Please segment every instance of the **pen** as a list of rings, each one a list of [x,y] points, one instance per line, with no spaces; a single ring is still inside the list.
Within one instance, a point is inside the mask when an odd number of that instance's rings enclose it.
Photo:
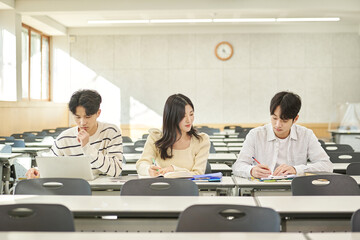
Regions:
[[[259,164],[262,164],[254,157],[251,158]]]
[[[155,159],[156,158],[152,158],[153,165],[156,166],[157,166]],[[159,171],[159,169],[156,169],[156,171]]]

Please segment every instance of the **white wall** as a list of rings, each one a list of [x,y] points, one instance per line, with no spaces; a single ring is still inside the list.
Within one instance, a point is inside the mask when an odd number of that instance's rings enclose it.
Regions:
[[[182,93],[190,97],[195,105],[196,123],[261,123],[269,121],[269,103],[272,96],[280,90],[289,90],[298,93],[303,99],[300,122],[320,123],[329,121],[334,106],[339,103],[350,102],[360,102],[360,36],[356,33],[291,33],[182,34],[92,35],[76,35],[76,41],[69,45],[71,91],[80,88],[97,88],[106,100],[107,108],[103,113],[104,119],[124,123],[140,123],[150,125],[161,125],[161,117],[164,103],[167,97],[174,93]],[[215,58],[214,47],[221,41],[228,41],[234,46],[234,55],[229,61],[223,62]],[[55,77],[63,71],[54,69]],[[54,37],[54,50],[56,50],[57,37]]]
[[[14,10],[0,10],[0,101],[17,101],[17,91],[16,87],[17,85],[16,52],[16,37],[17,16]]]

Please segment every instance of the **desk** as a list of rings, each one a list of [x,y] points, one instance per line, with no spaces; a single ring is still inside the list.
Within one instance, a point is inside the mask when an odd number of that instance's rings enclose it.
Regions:
[[[356,232],[336,232],[334,233],[308,233],[307,236],[309,240],[350,240],[359,240],[360,238],[360,233]]]
[[[222,172],[223,174],[223,175],[227,176],[231,175],[232,169],[227,165],[223,163],[211,163],[211,171],[214,172]],[[122,175],[135,174],[137,173],[136,166],[136,164],[134,163],[127,163],[123,165],[122,174]]]
[[[123,176],[114,178],[105,176],[101,176],[94,180],[89,181],[92,191],[94,195],[115,195],[120,196],[119,190],[120,191],[125,182],[131,179],[138,179],[138,175],[129,175],[127,176]],[[217,195],[225,195],[230,196],[234,195],[234,192],[237,192],[235,188],[236,187],[232,177],[223,177],[221,182],[207,182],[195,181],[200,191],[200,195],[207,195],[211,191],[215,191]]]
[[[0,204],[31,203],[38,203],[61,204],[69,208],[74,214],[76,232],[77,231],[174,231],[176,227],[178,217],[181,212],[188,207],[195,204],[241,204],[245,205],[256,206],[255,200],[250,197],[207,197],[203,196],[199,197],[191,197],[185,196],[181,197],[167,196],[60,196],[9,195],[2,195],[0,198]],[[107,216],[114,215],[113,219],[102,219],[101,216]]]
[[[330,131],[334,140],[335,143],[340,144],[347,144],[351,146],[357,152],[359,152],[360,150],[360,140],[356,138],[360,136],[360,131],[353,131],[337,130],[333,130],[331,131]]]
[[[149,232],[139,233],[119,233],[103,232],[101,233],[97,232],[93,233],[85,232],[58,232],[54,233],[48,232],[0,232],[0,239],[23,240],[64,240],[77,240],[81,239],[92,240],[99,240],[103,239],[110,240],[117,240],[121,239],[132,240],[167,240],[171,239],[174,240],[195,239],[218,240],[233,240],[237,239],[256,240],[262,240],[266,239],[273,240],[307,240],[303,233],[260,233],[248,232],[244,233],[238,232],[235,233],[225,232],[197,233],[178,233],[174,232],[170,233],[165,232],[161,233]],[[350,233],[345,233],[341,236],[345,237],[350,235]],[[337,238],[340,239],[345,239],[343,238]]]
[[[225,147],[228,145],[226,143],[222,142],[213,142],[213,146],[216,147]]]
[[[347,166],[351,163],[333,163],[333,172],[336,173],[340,173],[345,174],[346,172]]]
[[[316,231],[350,231],[350,218],[353,213],[360,208],[359,201],[360,203],[360,196],[280,196],[264,196],[262,197],[256,197],[259,206],[272,208],[280,214],[282,218],[282,227],[283,231],[301,231],[305,232]]]
[[[214,154],[209,154],[208,161],[210,163],[223,163],[227,164],[231,166],[237,159],[237,158],[236,154],[232,153],[216,153]]]
[[[245,139],[243,138],[225,138],[224,141],[226,143],[236,143],[234,142],[239,143],[244,142]]]
[[[28,147],[42,147],[50,149],[52,147],[53,143],[45,142],[25,142],[25,146]]]
[[[0,194],[6,193],[4,194],[9,194],[9,189],[10,171],[10,167],[9,160],[18,157],[22,155],[19,153],[0,153],[0,174],[1,180],[0,185],[1,183],[0,190]],[[5,172],[2,170],[5,169]]]
[[[286,196],[292,195],[291,190],[291,181],[264,182],[253,180],[246,178],[239,177],[233,176],[233,179],[237,187],[239,188],[241,196],[246,195],[258,196],[263,195],[272,195],[270,196],[279,195],[288,195]],[[360,186],[360,176],[352,176],[357,182]],[[359,207],[360,209],[360,204]]]

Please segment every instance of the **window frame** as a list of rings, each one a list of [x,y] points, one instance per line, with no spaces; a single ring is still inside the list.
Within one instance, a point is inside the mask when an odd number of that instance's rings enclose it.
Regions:
[[[28,31],[28,40],[29,38],[28,47],[28,73],[27,80],[28,82],[27,97],[20,96],[22,100],[31,101],[39,101],[43,102],[46,101],[51,101],[51,58],[50,60],[51,52],[50,44],[51,42],[51,36],[47,35],[36,29],[30,26],[23,23],[22,24],[22,28],[26,28]],[[31,33],[34,32],[40,35],[41,36],[40,45],[40,53],[41,51],[40,64],[41,70],[40,77],[41,75],[40,84],[40,97],[41,99],[35,99],[31,98]],[[48,62],[49,60],[47,72],[48,72],[48,83],[47,81],[48,86],[47,95],[49,97],[42,99],[43,94],[43,54],[44,56],[43,49],[43,40],[45,37],[48,41],[49,48],[48,55]],[[24,77],[23,75],[22,78]]]

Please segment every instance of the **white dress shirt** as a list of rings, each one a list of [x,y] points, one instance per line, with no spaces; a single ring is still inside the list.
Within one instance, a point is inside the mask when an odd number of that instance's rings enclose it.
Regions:
[[[330,163],[329,157],[321,146],[313,132],[305,127],[294,124],[291,128],[287,148],[288,150],[286,154],[280,154],[280,156],[286,155],[288,164],[295,168],[297,175],[301,175],[305,172],[333,172],[333,167],[331,161]],[[253,156],[262,164],[267,165],[272,172],[274,171],[277,166],[279,153],[279,139],[276,137],[271,124],[266,124],[266,125],[252,129],[248,134],[237,160],[232,166],[233,174],[237,176],[246,177],[251,177],[251,168],[257,164],[252,158]],[[311,163],[307,164],[307,160],[311,160]]]

